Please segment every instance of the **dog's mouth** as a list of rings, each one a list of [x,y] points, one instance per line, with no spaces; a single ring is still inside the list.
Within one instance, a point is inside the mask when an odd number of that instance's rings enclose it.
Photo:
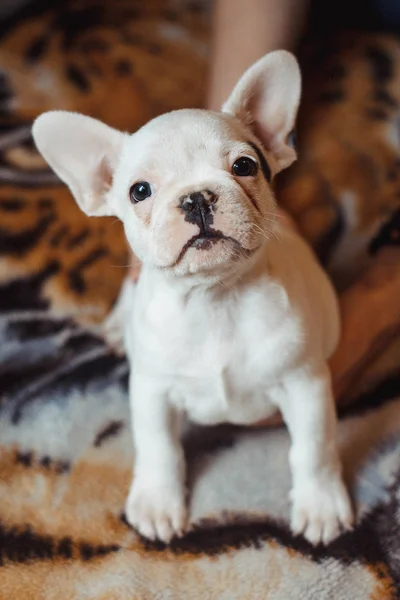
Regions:
[[[190,238],[183,247],[175,263],[176,266],[183,258],[188,250],[188,249],[193,248],[203,251],[208,251],[215,245],[221,242],[229,242],[236,246],[239,251],[238,254],[238,258],[240,255],[244,258],[248,257],[253,254],[253,250],[246,249],[235,239],[229,236],[224,235],[222,232],[210,229],[208,229]]]
[[[210,232],[200,234],[192,237],[185,246],[185,250],[190,247],[193,247],[200,250],[207,250],[211,248],[211,246],[221,240],[229,240],[234,241],[226,236],[219,232],[210,231]]]
[[[209,250],[213,245],[222,240],[226,240],[231,239],[221,233],[213,230],[207,230],[196,235],[189,239],[182,248],[180,253],[175,263],[178,264],[184,256],[189,248],[195,248],[199,250]]]

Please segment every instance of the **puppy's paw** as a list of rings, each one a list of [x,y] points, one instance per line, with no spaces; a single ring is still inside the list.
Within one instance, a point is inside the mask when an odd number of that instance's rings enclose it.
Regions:
[[[291,528],[294,534],[303,534],[306,539],[315,546],[320,543],[327,544],[337,537],[343,530],[351,530],[353,522],[353,514],[349,496],[341,479],[338,477],[329,482],[309,482],[307,486],[299,486],[291,492],[292,503]]]
[[[173,537],[181,537],[184,533],[186,525],[187,513],[185,502],[185,493],[183,487],[177,482],[173,482],[167,486],[151,484],[143,482],[134,482],[132,486],[127,500],[125,509],[127,521],[143,536],[151,540],[158,540],[169,543]]]

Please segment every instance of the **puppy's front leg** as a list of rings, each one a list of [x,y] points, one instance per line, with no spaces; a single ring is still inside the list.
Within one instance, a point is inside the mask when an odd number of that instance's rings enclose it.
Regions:
[[[186,518],[185,495],[185,472],[183,451],[180,440],[180,427],[179,416],[169,404],[165,391],[152,378],[139,375],[131,375],[130,396],[135,454],[134,476],[126,505],[126,515],[128,522],[144,536],[150,539],[159,539],[168,543],[173,536],[183,534]]]
[[[342,479],[340,459],[338,453],[336,438],[336,417],[329,371],[325,364],[314,367],[306,367],[298,370],[286,378],[277,394],[278,402],[291,436],[292,442],[289,458],[293,480],[293,485],[291,493],[292,506],[291,527],[294,533],[298,534],[302,533],[312,544],[328,543],[338,535],[341,527],[348,529],[352,526],[353,517],[349,497]]]

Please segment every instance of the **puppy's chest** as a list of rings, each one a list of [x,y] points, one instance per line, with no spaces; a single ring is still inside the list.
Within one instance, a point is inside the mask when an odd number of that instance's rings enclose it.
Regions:
[[[256,295],[249,304],[243,299],[225,303],[198,302],[194,303],[165,302],[161,312],[156,302],[149,304],[141,317],[141,334],[137,339],[139,343],[136,355],[152,357],[152,369],[155,375],[164,378],[168,383],[170,400],[179,408],[185,411],[192,420],[204,423],[227,421],[238,423],[250,423],[267,416],[275,411],[269,399],[269,388],[273,386],[284,368],[284,363],[296,348],[289,349],[296,336],[296,323],[278,297],[277,303],[261,301]]]

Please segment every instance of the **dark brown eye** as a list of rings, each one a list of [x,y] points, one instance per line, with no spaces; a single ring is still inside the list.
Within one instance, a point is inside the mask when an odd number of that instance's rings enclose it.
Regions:
[[[248,157],[239,157],[234,163],[232,167],[232,171],[233,175],[240,177],[246,177],[255,175],[257,171],[257,163],[252,159]]]
[[[149,183],[145,181],[140,181],[131,186],[129,194],[130,194],[130,198],[133,203],[141,202],[151,196],[152,192],[151,187]]]

